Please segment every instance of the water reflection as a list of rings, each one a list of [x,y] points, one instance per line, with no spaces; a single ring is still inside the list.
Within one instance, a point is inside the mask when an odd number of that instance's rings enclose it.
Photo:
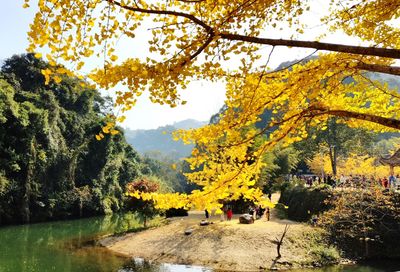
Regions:
[[[199,266],[186,265],[168,264],[152,264],[152,263],[139,258],[135,258],[128,264],[126,264],[124,268],[119,270],[119,272],[211,272],[212,270],[208,268]]]
[[[34,272],[58,271],[73,272],[81,271],[88,272],[108,272],[112,271],[127,272],[211,272],[211,270],[203,267],[167,264],[157,265],[138,259],[133,260],[113,254],[106,249],[98,246],[92,242],[98,237],[109,234],[127,231],[141,227],[134,215],[129,214],[76,220],[44,223],[30,225],[12,226],[0,228],[0,272]],[[378,264],[372,264],[360,266],[338,266],[314,270],[295,270],[294,272],[381,272],[400,270],[399,263],[382,262]]]
[[[100,236],[137,228],[140,226],[134,215],[130,214],[76,220],[34,224],[30,225],[12,226],[0,228],[0,272],[13,271],[89,271],[116,271],[126,263],[127,259],[112,254],[104,248],[94,246],[90,242]]]

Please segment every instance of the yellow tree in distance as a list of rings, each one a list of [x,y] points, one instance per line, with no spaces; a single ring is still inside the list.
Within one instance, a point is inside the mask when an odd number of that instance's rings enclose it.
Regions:
[[[388,176],[389,172],[389,167],[378,163],[377,159],[366,155],[351,154],[347,157],[343,158],[339,158],[337,168],[337,175],[340,176],[342,175],[347,176],[351,175],[356,176],[364,176],[369,179],[372,177],[377,180],[380,178]],[[329,157],[328,155],[317,154],[314,158],[307,162],[308,166],[312,169],[314,173],[319,173],[323,172],[325,175],[332,174],[332,169]]]
[[[240,197],[263,203],[261,190],[253,188],[263,164],[262,155],[277,144],[288,145],[307,137],[307,130],[310,126],[325,130],[328,117],[333,116],[353,127],[364,127],[377,131],[391,131],[400,129],[400,107],[398,91],[366,76],[366,72],[378,72],[400,76],[400,69],[395,62],[400,59],[399,0],[374,0],[366,1],[340,0],[322,1],[326,14],[322,16],[319,35],[305,40],[301,39],[311,31],[307,18],[317,0],[86,0],[38,0],[39,9],[29,32],[29,52],[49,52],[45,57],[56,68],[58,63],[68,63],[74,73],[78,73],[91,57],[102,58],[105,64],[86,75],[99,88],[112,89],[121,83],[128,91],[117,91],[116,105],[124,112],[132,108],[141,94],[148,91],[152,102],[174,107],[186,103],[180,99],[180,93],[194,80],[222,81],[226,83],[226,109],[221,115],[218,123],[198,129],[178,132],[176,136],[196,145],[189,162],[194,172],[187,175],[189,180],[203,186],[189,194],[146,194],[132,193],[133,196],[154,200],[159,208],[180,207],[205,209],[220,208],[222,199],[236,199]],[[299,62],[280,70],[272,70],[267,66],[275,48],[280,46],[315,49],[319,56],[306,62]],[[151,33],[145,59],[131,58],[118,60],[117,43],[121,37],[135,41],[135,36],[140,35],[140,26],[149,24]],[[324,42],[325,37],[333,33],[344,33],[360,41],[353,45]],[[43,71],[46,81],[59,81],[62,73],[70,73],[66,68],[57,68]],[[273,111],[272,121],[260,132],[254,125],[265,110]],[[288,39],[274,39],[268,33],[285,30]],[[254,145],[255,138],[270,130],[269,138],[261,144]],[[109,124],[105,132],[111,131]],[[351,83],[343,83],[352,78]],[[26,0],[25,7],[31,4]]]

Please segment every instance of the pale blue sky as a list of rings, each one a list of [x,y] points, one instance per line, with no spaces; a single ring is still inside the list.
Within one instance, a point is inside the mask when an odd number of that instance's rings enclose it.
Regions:
[[[0,48],[0,59],[2,60],[11,56],[14,54],[23,53],[28,45],[26,33],[32,20],[34,15],[32,9],[22,9],[23,1],[19,0],[1,0],[0,19],[0,33],[1,37]]]

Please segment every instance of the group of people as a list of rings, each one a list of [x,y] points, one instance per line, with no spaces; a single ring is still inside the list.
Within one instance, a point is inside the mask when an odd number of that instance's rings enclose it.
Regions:
[[[346,176],[342,174],[340,177],[335,177],[331,175],[326,175],[322,177],[316,176],[303,176],[299,178],[305,181],[306,186],[311,187],[314,185],[325,184],[331,185],[333,187],[352,187],[365,188],[366,186],[370,186],[376,184],[381,186],[386,189],[397,189],[400,185],[400,175],[396,175],[392,174],[388,177],[379,178],[377,179],[372,176],[368,178],[364,175],[357,175],[353,176],[353,175]]]
[[[349,177],[345,177],[343,174],[340,178],[340,184],[344,186],[348,185],[350,187],[357,187],[366,188],[366,186],[373,186],[377,185],[381,186],[386,189],[397,189],[397,188],[400,184],[400,177],[399,175],[395,176],[396,175],[392,174],[388,177],[378,178],[377,179],[373,176],[372,176],[368,179],[365,175],[359,176],[354,176],[354,178],[351,174]]]
[[[386,177],[382,178],[379,178],[379,182],[382,186],[383,187],[387,189],[397,189],[397,185],[398,187],[400,184],[400,177],[399,175],[395,176],[396,175],[392,174],[387,178]]]
[[[269,208],[267,208],[265,209],[260,206],[250,206],[249,209],[248,213],[253,216],[253,220],[260,219],[264,216],[266,217],[269,222],[270,218],[270,212]]]
[[[310,176],[306,177],[306,176],[299,177],[304,180],[306,185],[310,187],[314,186],[312,185],[323,184],[327,184],[333,186],[333,187],[336,186],[337,182],[333,176],[331,175],[324,175],[323,177],[315,176]]]
[[[225,219],[226,217],[226,220],[231,221],[231,220],[233,216],[233,211],[231,206],[224,206],[223,209],[223,213],[221,215],[221,221],[225,221]],[[210,215],[208,210],[206,209],[205,212],[205,216],[208,220]]]
[[[268,208],[265,209],[260,206],[249,206],[248,211],[249,214],[252,215],[254,220],[262,218],[264,216],[266,217],[269,222],[270,218],[270,209]],[[221,221],[231,221],[233,217],[233,210],[231,205],[227,205],[222,208],[223,213],[221,215]],[[206,219],[209,219],[210,215],[209,211],[205,209],[205,215]]]

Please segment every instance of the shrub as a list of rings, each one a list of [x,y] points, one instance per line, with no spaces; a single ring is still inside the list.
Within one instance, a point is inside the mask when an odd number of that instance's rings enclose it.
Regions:
[[[309,250],[309,254],[313,256],[313,257],[319,265],[323,266],[339,262],[340,258],[341,258],[339,253],[337,249],[336,248],[332,246],[328,246],[318,245],[319,246],[312,247],[310,251]]]
[[[332,193],[330,188],[323,187],[321,188],[310,188],[299,186],[291,188],[289,187],[285,190],[281,192],[281,196],[279,202],[287,206],[288,206],[287,213],[288,218],[292,220],[301,221],[306,221],[310,220],[313,215],[318,214],[330,208],[330,206],[327,201],[330,197]]]
[[[331,240],[337,243],[346,253],[352,257],[400,257],[400,246],[398,242],[400,239],[400,196],[398,193],[381,191],[381,188],[367,188],[369,189],[345,190],[338,192],[331,201],[333,208],[323,214],[320,218],[319,225],[326,229],[330,234]]]
[[[148,200],[137,199],[132,197],[128,197],[127,202],[127,207],[131,210],[137,212],[139,216],[139,220],[143,222],[145,228],[147,225],[147,220],[152,218],[159,213],[156,210],[152,201]],[[127,191],[129,193],[133,193],[134,191],[147,192],[147,193],[151,192],[155,192],[159,189],[159,185],[151,180],[144,178],[140,178],[142,179],[137,180],[126,185]]]

